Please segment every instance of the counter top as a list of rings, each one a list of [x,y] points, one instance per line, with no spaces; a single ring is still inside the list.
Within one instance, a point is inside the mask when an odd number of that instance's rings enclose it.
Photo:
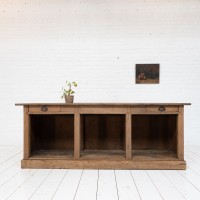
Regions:
[[[166,105],[171,106],[169,105],[174,106],[172,105],[176,106],[187,105],[191,105],[191,103],[125,103],[121,102],[117,103],[118,102],[98,103],[93,103],[95,102],[87,103],[55,103],[48,103],[42,102],[44,103],[17,103],[14,105],[19,106],[38,106],[42,105],[53,106],[57,105],[60,106],[146,106],[157,106],[155,105],[168,106]]]

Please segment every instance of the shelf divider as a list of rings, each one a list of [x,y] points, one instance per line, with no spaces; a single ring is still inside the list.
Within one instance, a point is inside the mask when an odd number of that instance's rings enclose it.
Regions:
[[[74,157],[75,159],[79,159],[80,157],[80,138],[81,140],[80,135],[80,115],[78,111],[78,109],[77,107],[74,115]]]
[[[126,126],[125,131],[126,129],[125,133],[126,143],[126,148],[125,146],[126,150],[126,159],[131,159],[132,157],[132,138],[131,123],[132,120],[131,119],[131,114],[129,113],[127,113],[126,116]]]

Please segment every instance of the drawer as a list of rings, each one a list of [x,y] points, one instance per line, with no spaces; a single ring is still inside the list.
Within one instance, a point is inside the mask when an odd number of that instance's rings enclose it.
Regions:
[[[130,108],[130,110],[131,114],[138,114],[146,112],[145,111],[145,106],[134,106]]]
[[[179,110],[178,106],[165,106],[159,105],[161,106],[157,105],[159,106],[146,106],[145,110],[146,112],[159,113],[174,112],[178,112]]]
[[[75,107],[63,106],[61,106],[60,110],[61,108],[61,112],[65,113],[74,114],[76,109]]]
[[[79,109],[79,113],[82,114],[126,114],[127,109],[123,107],[110,107],[102,106],[100,107],[80,107]]]
[[[29,106],[29,112],[34,113],[49,113],[56,112],[60,112],[60,106],[55,106],[41,105],[33,106],[35,105],[31,106]]]

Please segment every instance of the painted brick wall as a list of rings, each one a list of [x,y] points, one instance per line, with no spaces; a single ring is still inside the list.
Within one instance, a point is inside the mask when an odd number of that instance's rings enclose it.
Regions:
[[[192,106],[185,108],[185,143],[195,145],[200,144],[200,37],[200,0],[150,0],[146,1],[138,0],[31,0],[0,0],[0,7],[0,127],[0,144],[21,144],[23,128],[22,108],[13,106],[17,102],[63,102],[60,98],[60,90],[66,79],[78,81],[79,86],[76,91],[75,102],[191,102]],[[135,85],[135,63],[160,63],[160,85]]]

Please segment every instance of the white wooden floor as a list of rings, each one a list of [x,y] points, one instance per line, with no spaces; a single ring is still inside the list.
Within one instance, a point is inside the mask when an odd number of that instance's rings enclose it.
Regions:
[[[0,200],[7,199],[18,200],[48,200],[52,199],[57,200],[96,200],[135,200],[139,199],[146,200],[155,200],[159,199],[172,200],[179,200],[183,199],[194,200],[200,200],[200,147],[186,147],[185,152],[185,158],[187,162],[187,171],[173,170],[81,170],[45,169],[20,169],[20,161],[22,157],[22,147],[16,146],[0,146]]]

